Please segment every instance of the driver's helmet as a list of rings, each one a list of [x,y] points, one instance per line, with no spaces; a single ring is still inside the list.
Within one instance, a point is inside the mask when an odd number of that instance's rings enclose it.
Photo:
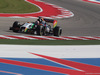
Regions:
[[[41,23],[43,23],[41,22],[45,20],[41,17],[38,17],[38,21]]]
[[[38,19],[42,19],[43,18],[39,16]]]

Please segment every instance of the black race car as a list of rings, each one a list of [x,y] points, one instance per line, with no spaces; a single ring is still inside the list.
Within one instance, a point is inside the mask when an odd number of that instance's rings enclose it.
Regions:
[[[53,35],[56,36],[60,36],[62,32],[62,29],[58,26],[57,25],[57,21],[55,20],[43,18],[43,22],[46,22],[44,23],[41,22],[40,24],[39,19],[35,22],[27,22],[23,24],[21,24],[17,21],[14,22],[12,26],[11,28],[10,26],[10,30],[12,30],[14,32],[19,32],[23,33],[21,32],[26,33],[37,35],[44,36],[42,35],[47,36]],[[53,26],[52,26],[46,23],[53,23]]]

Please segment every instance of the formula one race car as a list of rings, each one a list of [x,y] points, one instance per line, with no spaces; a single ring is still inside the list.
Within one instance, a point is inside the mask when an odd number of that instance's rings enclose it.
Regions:
[[[20,32],[32,34],[38,35],[43,36],[41,35],[47,36],[52,35],[56,36],[60,36],[62,32],[62,29],[58,26],[57,25],[57,21],[55,20],[42,18],[40,16],[39,19],[38,18],[36,22],[27,22],[23,24],[21,24],[17,21],[14,22],[12,26],[11,28],[10,26],[10,30],[12,30],[14,32]],[[53,23],[53,26],[46,24],[48,23]]]

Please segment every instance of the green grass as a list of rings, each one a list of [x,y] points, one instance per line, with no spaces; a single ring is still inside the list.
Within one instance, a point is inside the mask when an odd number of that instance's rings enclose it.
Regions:
[[[26,45],[100,45],[100,41],[96,40],[12,40],[4,39],[0,39],[0,44],[13,44]]]
[[[34,5],[27,2],[23,0],[0,0],[0,13],[30,13],[39,11],[40,9]]]

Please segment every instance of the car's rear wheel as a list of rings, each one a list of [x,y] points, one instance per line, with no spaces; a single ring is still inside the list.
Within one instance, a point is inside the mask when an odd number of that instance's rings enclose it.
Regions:
[[[53,30],[53,32],[54,36],[58,36],[59,38],[60,34],[61,36],[62,30],[59,26],[56,26]]]

